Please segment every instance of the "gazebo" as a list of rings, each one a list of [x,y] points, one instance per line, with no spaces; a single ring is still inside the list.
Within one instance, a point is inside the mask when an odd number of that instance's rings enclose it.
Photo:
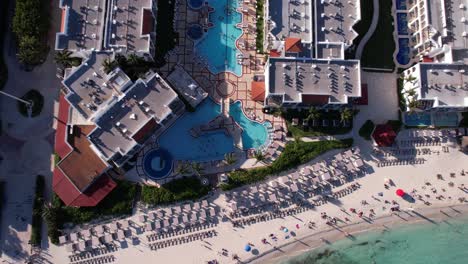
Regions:
[[[380,147],[387,147],[391,146],[394,142],[397,135],[391,126],[392,125],[386,124],[380,124],[382,125],[377,125],[373,133],[372,132],[372,137],[375,143]]]

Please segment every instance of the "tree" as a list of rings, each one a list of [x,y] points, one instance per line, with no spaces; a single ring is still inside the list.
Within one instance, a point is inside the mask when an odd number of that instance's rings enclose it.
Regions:
[[[235,164],[237,160],[235,156],[234,157],[233,153],[226,153],[224,159],[225,157],[224,162],[229,166]]]
[[[37,37],[31,36],[24,36],[19,40],[19,44],[18,59],[21,63],[32,65],[38,64],[41,62],[42,58],[43,47],[39,41]]]
[[[102,63],[102,65],[106,74],[110,72],[115,69],[118,65],[117,61],[115,60],[111,60],[107,58]]]
[[[343,123],[352,119],[353,118],[353,114],[352,110],[348,108],[345,108],[341,110],[340,115],[341,122],[343,122]]]
[[[190,168],[188,164],[186,163],[180,163],[176,169],[176,173],[177,173],[181,175],[186,175],[190,173]]]
[[[265,155],[261,152],[263,151],[257,150],[256,150],[254,154],[254,157],[256,160],[261,162],[262,161],[265,159]]]
[[[317,108],[313,107],[312,107],[309,109],[309,113],[307,119],[308,121],[312,120],[316,120],[320,118],[321,117],[321,113],[320,112]]]
[[[203,174],[204,170],[204,169],[200,163],[192,162],[191,165],[192,170],[197,176],[201,176]]]
[[[128,63],[131,65],[135,66],[139,64],[141,60],[142,59],[135,54],[130,54],[127,58]]]
[[[57,64],[65,68],[71,67],[73,63],[73,58],[71,57],[72,53],[72,52],[66,49],[65,49],[61,51],[58,51],[55,55],[54,59]]]

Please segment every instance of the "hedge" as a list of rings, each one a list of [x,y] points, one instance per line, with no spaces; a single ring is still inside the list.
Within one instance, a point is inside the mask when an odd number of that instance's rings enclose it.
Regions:
[[[343,140],[324,141],[314,142],[305,142],[301,141],[291,142],[287,144],[281,156],[270,165],[266,167],[250,169],[248,170],[237,170],[229,174],[228,179],[229,179],[228,183],[221,185],[222,190],[228,190],[239,187],[246,184],[249,184],[265,180],[269,175],[273,175],[296,167],[307,162],[328,151],[334,149],[352,147],[353,139],[345,139]]]
[[[41,241],[42,221],[43,207],[44,199],[45,183],[44,176],[38,175],[36,179],[35,196],[33,204],[32,221],[32,230],[30,240],[31,244],[35,246],[40,246]]]
[[[188,200],[192,200],[200,198],[208,194],[210,187],[202,185],[199,179],[195,177],[182,177],[184,178],[177,179],[165,184],[158,188],[159,187],[144,186],[142,189],[141,199],[144,203],[149,204],[154,206],[158,205],[165,204],[177,201]]]
[[[372,139],[371,138],[371,133],[373,132],[375,125],[371,120],[367,120],[362,126],[359,130],[359,135],[365,139],[368,140]]]

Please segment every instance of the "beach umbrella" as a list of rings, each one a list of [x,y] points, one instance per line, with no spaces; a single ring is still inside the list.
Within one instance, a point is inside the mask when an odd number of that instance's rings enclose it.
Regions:
[[[245,249],[246,253],[247,252],[251,251],[251,246],[247,244],[244,249]]]
[[[386,178],[384,178],[384,183],[386,184],[390,184],[390,179]]]
[[[396,191],[396,195],[400,196],[398,197],[403,197],[405,194],[405,192],[401,189],[397,189]]]
[[[287,228],[284,228],[283,230],[286,234],[289,230]]]

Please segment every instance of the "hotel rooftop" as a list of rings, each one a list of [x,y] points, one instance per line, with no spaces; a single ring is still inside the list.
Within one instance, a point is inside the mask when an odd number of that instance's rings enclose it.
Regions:
[[[359,61],[353,60],[325,60],[294,58],[269,58],[270,67],[267,68],[266,75],[266,105],[268,102],[269,98],[280,99],[280,104],[299,104],[301,103],[323,105],[330,104],[347,104],[350,97],[361,97],[360,69],[360,65]]]
[[[102,155],[106,159],[114,158],[114,155],[124,156],[131,152],[138,144],[142,144],[146,141],[147,137],[158,131],[159,128],[163,128],[179,113],[184,109],[183,103],[179,100],[177,95],[171,87],[161,78],[155,73],[149,73],[146,79],[140,79],[125,92],[96,122],[97,127],[90,135],[91,141]]]
[[[360,2],[353,0],[315,0],[316,30],[315,29],[317,43],[321,42],[344,43],[346,47],[352,45],[352,41],[359,35],[352,28],[360,19]]]
[[[416,77],[416,81],[412,82],[406,82],[405,89],[415,89],[419,100],[430,100],[434,101],[431,107],[452,107],[456,108],[463,107],[468,107],[468,65],[462,64],[430,63],[420,63],[412,67],[412,71],[407,71],[414,77]]]
[[[312,43],[312,15],[311,0],[285,0],[283,1],[269,1],[269,15],[274,25],[271,33],[276,36],[277,39],[282,40],[287,37],[294,38],[300,38],[305,43]]]
[[[106,2],[101,0],[90,0],[86,1],[74,0],[60,0],[59,6],[62,10],[61,32],[56,34],[56,44],[55,49],[60,50],[67,49],[71,51],[94,50],[98,51],[102,49],[103,35],[104,31],[105,11]]]
[[[106,32],[105,43],[107,49],[112,49],[118,52],[135,53],[146,53],[152,49],[151,40],[151,34],[154,30],[155,21],[153,15],[153,0],[110,0],[109,3],[108,15]]]

